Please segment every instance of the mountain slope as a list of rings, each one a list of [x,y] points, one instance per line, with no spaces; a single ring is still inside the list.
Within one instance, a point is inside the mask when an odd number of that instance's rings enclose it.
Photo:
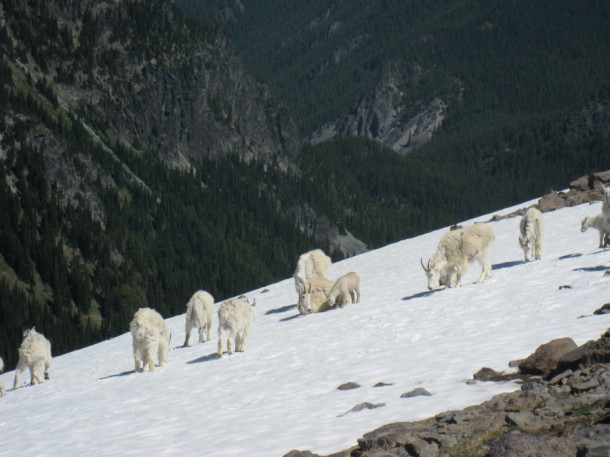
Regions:
[[[50,381],[33,387],[21,387],[0,400],[3,420],[0,427],[7,454],[92,455],[171,455],[187,453],[221,456],[233,455],[279,456],[296,447],[326,454],[350,447],[361,434],[387,422],[419,419],[489,399],[493,394],[518,389],[515,383],[464,383],[483,366],[507,371],[509,361],[527,356],[539,345],[557,337],[572,337],[578,345],[598,337],[610,326],[610,315],[590,315],[608,299],[608,252],[597,248],[597,232],[580,233],[580,219],[600,211],[600,202],[547,212],[547,249],[541,261],[524,264],[517,240],[519,218],[507,218],[491,224],[497,235],[492,250],[493,271],[491,279],[482,284],[474,284],[479,268],[473,264],[461,288],[429,292],[418,259],[430,257],[445,228],[333,264],[327,275],[332,278],[353,270],[361,275],[362,302],[316,315],[299,316],[294,306],[296,295],[292,278],[246,293],[257,301],[257,316],[245,352],[217,359],[215,341],[178,349],[184,337],[184,315],[166,319],[173,336],[168,365],[152,373],[134,374],[129,333],[54,359]],[[433,395],[400,399],[400,395],[419,386]],[[361,384],[359,389],[341,391],[336,388],[349,381]],[[384,406],[346,413],[363,402]],[[4,373],[0,378],[9,387],[12,382],[12,373]],[[534,202],[500,211],[503,215]],[[475,221],[489,221],[491,213]],[[372,387],[379,382],[390,384],[383,387]]]
[[[413,1],[357,1],[343,2],[251,1],[246,3],[223,0],[204,2],[181,0],[182,8],[205,23],[224,22],[231,29],[238,49],[253,72],[266,80],[293,113],[302,132],[307,135],[327,122],[333,123],[353,105],[363,91],[374,87],[381,78],[383,67],[390,62],[403,61],[406,68],[415,65],[425,72],[436,72],[435,84],[405,89],[403,102],[411,111],[421,103],[426,106],[436,92],[449,106],[448,117],[460,104],[458,99],[446,99],[446,89],[457,79],[461,90],[466,118],[484,119],[492,114],[511,116],[520,113],[547,114],[555,110],[572,109],[596,94],[599,89],[608,85],[608,4],[594,0],[587,0],[576,5],[566,0],[547,5],[528,3],[517,0],[483,5],[473,0]],[[466,122],[461,128],[475,128]]]
[[[276,101],[264,85],[253,80],[222,29],[204,27],[183,17],[171,1],[11,1],[2,2],[0,12],[0,188],[2,215],[0,219],[0,348],[8,368],[16,365],[16,342],[24,327],[33,325],[54,338],[57,354],[115,335],[128,323],[134,308],[147,303],[173,315],[181,311],[192,290],[204,282],[217,296],[228,296],[284,276],[302,249],[328,244],[302,232],[278,207],[277,188],[297,174],[292,163],[301,141],[285,107]]]

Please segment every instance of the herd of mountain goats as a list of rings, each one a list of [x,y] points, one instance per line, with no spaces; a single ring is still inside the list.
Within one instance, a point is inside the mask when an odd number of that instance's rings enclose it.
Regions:
[[[429,290],[436,290],[442,287],[459,287],[470,263],[478,261],[482,270],[477,282],[483,282],[491,276],[491,245],[495,238],[494,230],[485,223],[477,223],[464,228],[455,226],[441,238],[435,252],[425,265],[422,259],[421,264],[427,276]],[[350,272],[333,281],[324,277],[332,261],[320,248],[300,255],[293,277],[298,298],[297,310],[304,315],[360,302],[360,278],[356,272]],[[161,315],[151,308],[139,308],[129,326],[132,336],[135,371],[154,371],[157,362],[160,367],[166,364],[171,336]],[[223,301],[218,310],[218,357],[223,357],[223,342],[226,337],[227,354],[245,351],[245,344],[255,318],[255,300],[251,303],[244,295]],[[12,390],[19,388],[19,376],[27,367],[30,372],[30,385],[44,382],[38,371],[44,366],[44,379],[50,379],[51,353],[51,343],[41,334],[32,328],[24,331]],[[211,340],[211,331],[215,299],[206,291],[198,290],[187,303],[184,347],[188,346],[191,332],[194,328],[198,329],[200,343]],[[542,213],[535,207],[530,207],[522,216],[519,226],[519,243],[524,253],[524,261],[539,260],[545,247],[545,223]],[[603,186],[602,207],[600,214],[582,219],[581,232],[593,227],[599,231],[599,248],[606,248],[610,243],[610,189]],[[0,380],[0,397],[7,393]],[[0,357],[0,373],[4,368],[3,361]]]

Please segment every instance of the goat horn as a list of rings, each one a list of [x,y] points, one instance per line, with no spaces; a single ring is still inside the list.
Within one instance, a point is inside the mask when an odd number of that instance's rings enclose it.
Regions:
[[[428,263],[428,267],[427,267],[423,264],[423,260],[420,256],[420,262],[424,271],[428,272],[429,270],[429,261]]]

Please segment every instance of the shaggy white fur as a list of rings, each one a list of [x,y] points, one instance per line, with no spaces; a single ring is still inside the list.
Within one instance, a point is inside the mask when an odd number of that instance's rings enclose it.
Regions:
[[[330,258],[320,249],[316,249],[301,255],[298,262],[293,276],[295,281],[295,288],[298,294],[306,293],[307,284],[312,278],[323,277],[328,269],[332,262]]]
[[[187,347],[192,329],[197,327],[199,335],[199,343],[211,340],[211,335],[214,306],[214,297],[205,290],[198,290],[191,298],[187,304],[186,320],[185,325],[186,336],[183,346]]]
[[[428,279],[428,289],[435,290],[442,286],[451,287],[459,287],[461,283],[461,278],[468,270],[468,265],[476,260],[480,263],[482,270],[477,282],[483,282],[491,276],[492,265],[490,257],[491,245],[495,237],[493,229],[484,223],[478,223],[468,227],[448,232],[441,238],[436,251],[426,265],[421,262]]]
[[[328,302],[327,295],[331,290],[335,282],[323,277],[319,277],[310,279],[307,284],[306,289],[304,293],[299,293],[299,299],[297,307],[301,315],[325,311],[331,308],[330,304]]]
[[[350,272],[337,279],[330,292],[327,296],[330,306],[335,306],[342,307],[347,304],[358,303],[360,299],[360,279],[358,274],[354,272]]]
[[[3,384],[1,380],[0,381],[0,397],[7,395]],[[0,372],[1,374],[4,370],[4,365],[3,360],[0,356]]]
[[[521,218],[520,223],[520,230],[519,243],[524,252],[525,263],[530,260],[530,256],[534,259],[539,260],[545,247],[545,233],[546,227],[544,218],[541,212],[536,207],[530,207]]]
[[[240,298],[228,300],[222,303],[218,311],[219,324],[218,333],[219,331],[218,348],[218,357],[222,357],[223,351],[223,339],[227,337],[227,351],[230,355],[234,353],[233,345],[236,351],[241,352],[245,351],[246,340],[251,330],[251,327],[255,319],[255,300],[251,305],[247,300]]]
[[[168,331],[165,322],[162,317],[157,311],[150,308],[140,308],[134,315],[134,317],[130,324],[130,330],[132,335],[135,366],[135,371],[155,371],[155,358],[158,358],[159,366],[165,366],[167,359],[167,355],[171,336]]]
[[[610,222],[604,211],[598,215],[593,217],[586,217],[582,220],[581,225],[581,232],[585,232],[589,228],[595,228],[599,233],[599,248],[604,248],[608,246],[608,239],[610,232]]]
[[[19,349],[19,358],[15,373],[13,389],[17,389],[19,382],[19,376],[27,367],[30,370],[31,380],[30,384],[40,383],[44,382],[37,371],[44,365],[44,379],[50,379],[50,368],[52,360],[51,351],[51,343],[41,334],[36,331],[34,327],[24,331],[23,336],[24,338]]]

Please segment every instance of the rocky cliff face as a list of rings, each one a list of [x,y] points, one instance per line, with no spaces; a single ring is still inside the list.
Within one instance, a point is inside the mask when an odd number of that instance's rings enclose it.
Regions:
[[[143,115],[134,116],[127,110],[115,113],[120,122],[116,125],[126,127],[133,142],[137,142],[147,148],[158,144],[162,154],[172,165],[179,165],[186,157],[219,156],[232,152],[247,160],[260,159],[271,163],[274,159],[287,168],[297,153],[300,143],[298,132],[286,108],[275,100],[265,85],[255,82],[234,52],[226,35],[220,30],[210,41],[202,43],[189,58],[190,73],[181,78],[172,71],[149,62],[145,67],[148,76],[137,92],[128,94],[124,103]],[[127,76],[127,80],[138,76],[133,74]],[[112,133],[120,135],[118,128]]]
[[[44,86],[46,93],[57,96],[60,112],[76,114],[99,139],[111,148],[113,143],[120,142],[144,154],[159,154],[170,166],[185,167],[191,159],[233,153],[247,160],[255,158],[288,167],[300,144],[298,132],[285,107],[276,100],[265,85],[254,81],[235,52],[226,32],[221,29],[206,29],[184,20],[172,2],[157,1],[124,3],[111,1],[41,2],[32,0],[5,7],[2,13],[4,33],[9,37],[3,43],[5,54],[11,58],[13,70],[19,78]]]
[[[365,90],[351,108],[337,121],[315,132],[310,140],[315,144],[339,136],[361,136],[378,141],[401,155],[407,154],[431,139],[434,133],[440,126],[445,117],[447,103],[430,91],[422,90],[430,77],[421,68],[398,61],[385,63],[380,79],[375,86]]]

